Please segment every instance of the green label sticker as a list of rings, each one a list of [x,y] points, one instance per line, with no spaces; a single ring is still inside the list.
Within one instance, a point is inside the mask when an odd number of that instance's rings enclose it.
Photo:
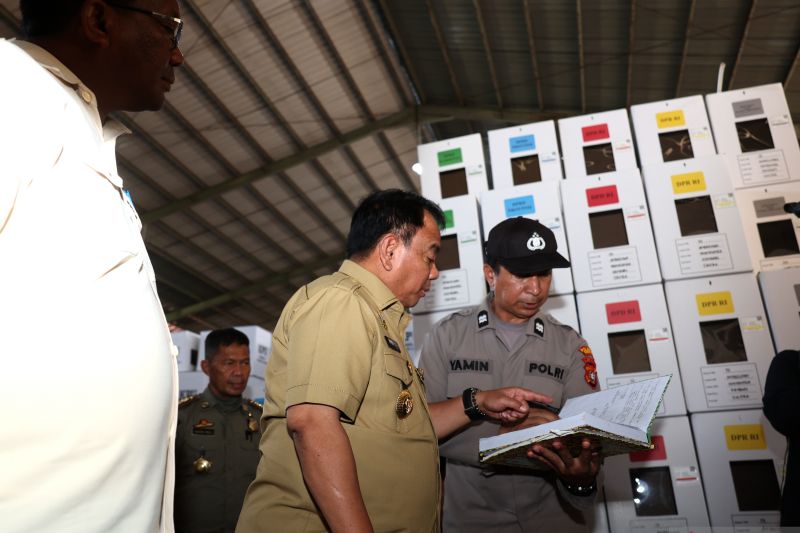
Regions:
[[[445,223],[444,228],[440,226],[440,230],[444,230],[449,229],[454,227],[454,219],[453,210],[446,210],[443,212],[444,216]]]
[[[452,149],[440,152],[437,153],[438,163],[440,167],[461,163],[463,159],[462,156],[461,148]]]

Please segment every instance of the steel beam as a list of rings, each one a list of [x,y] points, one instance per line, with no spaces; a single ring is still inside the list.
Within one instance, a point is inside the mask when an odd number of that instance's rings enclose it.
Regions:
[[[691,0],[691,2],[688,17],[686,23],[686,28],[680,66],[677,77],[675,93],[676,99],[680,94],[680,90],[684,75],[687,56],[688,56],[689,41],[693,23],[696,5],[696,0]]]
[[[460,105],[464,105],[465,100],[456,76],[450,56],[448,47],[440,24],[431,0],[424,0],[436,39],[441,51],[445,65],[447,69],[456,100]]]
[[[628,61],[627,70],[626,99],[625,107],[630,107],[632,98],[632,79],[633,67],[634,49],[635,35],[636,13],[636,0],[632,0],[631,3],[629,23]]]
[[[758,0],[752,0],[751,5],[745,24],[742,35],[740,39],[736,57],[731,72],[731,76],[728,85],[728,90],[734,89],[734,82],[744,50],[749,32],[752,19],[758,3]]]
[[[473,3],[486,56],[491,79],[495,92],[497,105],[500,109],[504,107],[502,95],[497,75],[487,31],[480,4],[480,0],[473,0]]]
[[[533,26],[532,10],[530,6],[530,0],[524,0],[524,13],[527,31],[528,41],[531,58],[533,75],[535,80],[537,91],[537,96],[539,111],[544,111],[544,100],[543,96],[541,78],[538,64]]]
[[[576,0],[577,38],[578,36],[579,52],[579,65],[580,87],[581,113],[586,113],[586,92],[585,71],[584,48],[584,42],[582,18],[582,11],[581,0]]]

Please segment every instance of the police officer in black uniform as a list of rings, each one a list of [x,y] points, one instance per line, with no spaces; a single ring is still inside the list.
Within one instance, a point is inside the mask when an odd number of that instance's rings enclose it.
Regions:
[[[201,368],[209,377],[209,384],[202,394],[184,399],[179,405],[176,447],[175,527],[177,533],[223,533],[234,532],[246,490],[255,475],[259,457],[258,445],[260,438],[259,421],[263,407],[256,402],[242,397],[250,374],[249,340],[247,336],[235,329],[213,330],[205,340],[205,359],[201,361]]]

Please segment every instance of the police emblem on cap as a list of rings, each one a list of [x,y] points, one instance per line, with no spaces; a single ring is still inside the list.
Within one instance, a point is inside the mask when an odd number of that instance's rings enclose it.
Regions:
[[[407,389],[403,389],[399,395],[396,401],[395,410],[398,417],[402,419],[408,416],[413,410],[414,405],[413,402],[413,398],[410,392]]]
[[[544,338],[544,325],[543,321],[539,318],[534,319],[534,333],[540,337]]]
[[[526,245],[528,249],[532,251],[536,251],[544,249],[546,245],[545,239],[540,236],[537,232],[534,232],[528,240]]]
[[[488,316],[488,312],[485,310],[483,310],[478,313],[477,317],[478,327],[481,328],[488,326],[489,321]]]

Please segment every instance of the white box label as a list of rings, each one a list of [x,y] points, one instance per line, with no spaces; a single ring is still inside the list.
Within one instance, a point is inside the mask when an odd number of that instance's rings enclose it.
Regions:
[[[647,336],[649,342],[661,342],[670,340],[669,330],[666,326],[661,328],[653,329],[648,331],[648,338]]]
[[[762,393],[759,379],[755,363],[739,363],[727,365],[719,365],[700,367],[707,406],[711,408],[723,408],[728,407],[737,408],[762,405]]]
[[[615,248],[607,250],[595,250],[588,253],[588,257],[591,275],[592,285],[596,287],[617,285],[641,281],[642,277],[636,247],[631,246]]]
[[[732,522],[734,533],[780,533],[779,522],[779,512],[773,513],[741,514],[730,515]]]
[[[791,268],[800,266],[800,256],[793,255],[795,256],[786,256],[774,258],[768,258],[759,260],[760,270],[764,271]]]
[[[741,325],[742,332],[747,332],[764,331],[764,325],[763,320],[761,316],[756,316],[754,317],[742,317],[740,321]]]
[[[735,207],[736,205],[735,196],[731,193],[727,193],[723,194],[712,196],[712,201],[715,209],[721,209]]]
[[[789,175],[782,149],[774,149],[738,155],[737,160],[743,185],[753,186],[789,180]]]
[[[469,301],[468,275],[466,269],[456,269],[446,271],[441,273],[438,279],[432,281],[430,290],[414,309],[418,312],[424,311],[434,308],[452,308],[467,305]]]
[[[709,234],[700,236],[677,239],[676,245],[681,273],[685,275],[732,270],[733,266],[732,259],[725,234]]]
[[[697,467],[693,466],[678,466],[671,468],[674,483],[676,487],[688,485],[700,485],[700,473]]]

